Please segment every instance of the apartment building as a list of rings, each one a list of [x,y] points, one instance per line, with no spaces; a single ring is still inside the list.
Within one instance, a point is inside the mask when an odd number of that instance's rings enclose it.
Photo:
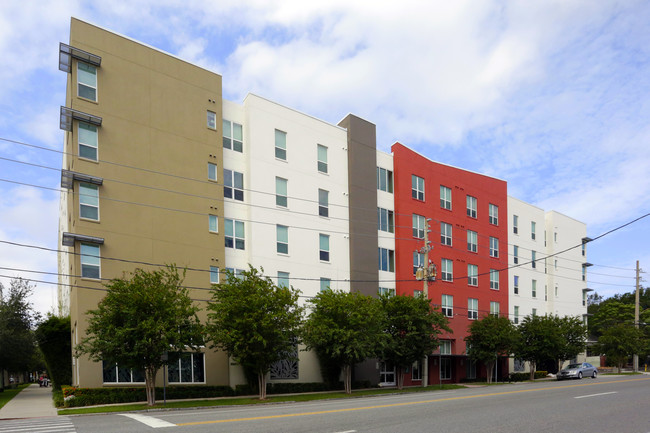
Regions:
[[[547,211],[509,196],[508,201],[508,216],[510,283],[510,300],[509,315],[514,324],[519,324],[525,316],[552,314],[560,316],[576,316],[587,322],[587,295],[590,290],[587,286],[587,268],[591,265],[587,262],[586,239],[586,224],[554,211]],[[513,371],[528,371],[527,364],[511,359],[511,367]],[[553,372],[558,366],[549,363],[548,369]]]

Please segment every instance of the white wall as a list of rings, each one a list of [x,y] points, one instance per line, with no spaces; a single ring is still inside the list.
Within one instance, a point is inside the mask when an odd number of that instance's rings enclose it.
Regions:
[[[378,207],[389,210],[394,211],[394,194],[382,191],[377,188],[377,203]],[[394,233],[390,233],[383,231],[378,231],[378,247],[389,249],[395,251],[395,237]],[[378,270],[379,287],[391,289],[396,289],[395,277],[395,273]],[[377,151],[377,166],[389,170],[393,173],[393,155],[381,151]]]

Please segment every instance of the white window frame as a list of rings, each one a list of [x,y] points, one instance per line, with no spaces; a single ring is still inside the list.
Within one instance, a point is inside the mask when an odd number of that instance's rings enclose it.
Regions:
[[[208,163],[208,180],[213,181],[218,181],[217,169],[217,165],[213,163]]]
[[[243,173],[228,169],[224,169],[224,198],[226,198],[238,201],[244,201],[244,177]]]
[[[329,191],[318,188],[318,215],[322,217],[329,218]]]
[[[452,373],[451,368],[452,370],[451,358],[441,358],[440,361],[441,365],[440,366],[440,379],[443,380],[451,380],[452,376]]]
[[[93,161],[98,161],[98,130],[97,126],[82,122],[77,122],[77,131],[78,153],[79,158],[85,159]],[[94,157],[91,157],[82,155],[82,149],[89,149],[90,152],[94,153]],[[83,133],[82,134],[82,130],[87,132]],[[89,153],[87,151],[83,153]]]
[[[287,159],[287,133],[281,130],[275,129],[275,159],[286,161]]]
[[[421,201],[425,201],[425,187],[424,178],[420,177],[416,175],[412,175],[412,198]]]
[[[514,234],[518,234],[518,215],[513,215],[513,232]]]
[[[79,218],[87,220],[98,221],[100,220],[99,197],[99,186],[92,184],[80,182],[78,186],[79,194]],[[96,213],[96,218],[94,215],[88,216],[87,212]],[[86,217],[82,214],[86,211]]]
[[[449,210],[452,210],[452,197],[451,188],[447,187],[443,185],[440,185],[440,202],[441,208]]]
[[[490,249],[489,253],[491,257],[496,258],[500,257],[499,256],[499,239],[495,237],[490,237],[489,241],[490,245]]]
[[[83,62],[77,61],[77,96],[80,98],[95,102],[99,101],[98,100],[97,70],[97,67]],[[94,94],[94,98],[90,98],[86,96],[82,96],[81,88],[82,86],[92,90]],[[82,82],[82,77],[93,77],[93,83],[87,82]],[[80,71],[84,68],[83,72]]]
[[[209,129],[216,130],[216,113],[210,110],[206,110],[207,122],[207,126]]]
[[[535,250],[531,250],[531,264],[532,268],[536,268],[536,252]]]
[[[422,367],[421,362],[422,361],[418,360],[412,364],[411,369],[411,381],[421,381],[422,379]]]
[[[394,211],[378,207],[378,230],[390,233],[394,233]]]
[[[538,280],[532,279],[531,284],[531,297],[533,298],[537,298],[537,281]]]
[[[473,196],[467,194],[466,198],[467,216],[468,216],[475,219],[477,218],[477,198]]]
[[[536,223],[535,221],[531,221],[531,238],[532,240],[536,240]]]
[[[241,250],[245,250],[245,223],[242,221],[231,219],[226,218],[224,221],[224,228],[225,248],[231,248]],[[238,237],[238,231],[242,235]],[[229,241],[231,245],[228,245]]]
[[[391,297],[389,296],[395,296],[396,292],[396,288],[379,287],[378,292],[379,296],[384,295]]]
[[[318,172],[326,174],[328,173],[328,148],[320,144],[317,144],[317,168]]]
[[[210,266],[209,278],[211,284],[219,284],[220,280],[220,271],[219,267],[214,266]]]
[[[331,288],[331,280],[330,278],[320,277],[320,290],[321,292],[332,289]]]
[[[278,271],[277,280],[277,286],[280,287],[284,287],[289,288],[290,286],[290,272]]]
[[[425,254],[414,250],[413,255],[413,275],[416,275],[416,272],[418,268],[426,266],[425,265]]]
[[[109,381],[104,381],[104,371],[108,369],[105,364],[108,363],[104,360],[102,360],[102,384],[128,384],[126,383],[134,384],[141,384],[146,382],[144,381],[134,381],[133,369],[128,369],[129,371],[130,381],[120,381],[119,378],[120,377],[119,370],[121,369],[126,370],[126,368],[120,368],[116,362],[112,368],[114,368],[116,381],[113,382]],[[144,380],[145,376],[144,371],[141,372],[143,378]]]
[[[495,290],[499,290],[499,271],[494,269],[490,269],[490,289]]]
[[[226,119],[223,119],[222,123],[223,127],[223,147],[227,149],[242,153],[243,153],[243,126],[239,124]]]
[[[444,222],[440,222],[441,241],[441,245],[453,246],[452,245],[452,225]]]
[[[209,214],[209,232],[212,233],[218,233],[218,216],[216,215]]]
[[[441,305],[441,311],[444,316],[449,317],[453,317],[453,295],[442,294]]]
[[[497,205],[490,203],[489,206],[489,223],[498,226],[498,214],[499,208]]]
[[[289,231],[288,233],[289,227],[287,226],[277,224],[276,227],[276,252],[279,254],[285,254],[285,255],[289,254]]]
[[[452,353],[452,344],[451,340],[440,340],[440,346],[439,350],[441,355],[451,355]]]
[[[276,197],[275,196],[276,202],[276,206],[287,208],[288,206],[288,180],[280,177],[275,177]]]
[[[519,277],[518,275],[514,275],[513,284],[513,288],[514,294],[519,294]]]
[[[86,279],[93,279],[97,280],[101,279],[101,254],[100,245],[85,243],[80,243],[80,260],[81,278]],[[88,276],[88,271],[92,271],[96,269],[97,276],[92,275]]]
[[[393,194],[393,171],[380,167],[376,167],[377,181],[377,189],[389,193]]]
[[[468,280],[468,285],[473,286],[478,286],[478,265],[470,264],[468,264],[467,272]]]
[[[519,306],[515,305],[514,308],[514,313],[513,322],[514,324],[518,324],[519,322]]]
[[[378,247],[379,271],[391,272],[395,272],[395,257],[394,250]]]
[[[425,217],[417,214],[412,214],[412,232],[414,238],[424,239],[425,230],[427,230],[427,223]]]
[[[500,314],[500,302],[495,301],[491,301],[490,304],[490,314],[496,316],[497,318]]]
[[[442,281],[452,282],[453,280],[453,261],[450,259],[442,258],[441,261],[441,277]]]
[[[478,233],[474,231],[471,230],[467,230],[467,245],[468,251],[472,252],[477,253],[478,247]]]
[[[518,264],[519,262],[519,248],[517,245],[513,245],[513,262],[514,264]]]
[[[319,255],[320,261],[325,262],[330,262],[330,236],[325,234],[319,234]]]
[[[193,352],[184,352],[178,360],[178,381],[172,381],[170,378],[170,366],[168,366],[167,371],[167,375],[168,383],[197,383],[202,384],[206,383],[205,379],[206,375],[205,356],[204,353],[200,352],[197,353]],[[189,362],[192,380],[190,381],[182,381],[182,366],[181,364],[183,360],[182,355],[189,354],[190,358]],[[203,380],[195,380],[195,375],[194,356],[200,354],[203,360],[202,363],[203,370],[200,374],[202,375]]]
[[[471,320],[477,320],[478,318],[478,299],[476,298],[468,298],[468,319]]]

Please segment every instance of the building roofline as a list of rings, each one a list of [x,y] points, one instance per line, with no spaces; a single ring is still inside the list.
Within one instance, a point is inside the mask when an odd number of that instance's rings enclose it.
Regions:
[[[542,208],[540,207],[524,201],[513,196],[508,195],[507,198],[510,199],[515,200],[523,204],[528,206],[533,207],[541,211],[546,213],[546,211]]]
[[[584,225],[586,226],[586,223],[583,222],[560,212],[555,210],[550,210],[545,212],[548,214],[550,213],[554,213],[571,220]]]
[[[411,151],[421,157],[433,163],[441,165],[455,169],[464,171],[465,172],[474,174],[496,180],[501,181],[507,184],[506,180],[493,176],[488,175],[467,169],[459,167],[449,164],[433,160],[430,158],[413,149],[398,141],[396,141],[390,146],[391,150],[391,155],[395,153],[392,152],[392,148],[396,143]]]
[[[215,72],[191,62],[187,60],[181,58],[173,54],[156,47],[150,45],[146,43],[122,34],[106,28],[102,26],[89,21],[72,16],[70,21],[75,20],[80,22],[97,28],[122,38],[138,44],[163,54],[171,57],[188,64],[192,66],[222,77],[220,73]]]

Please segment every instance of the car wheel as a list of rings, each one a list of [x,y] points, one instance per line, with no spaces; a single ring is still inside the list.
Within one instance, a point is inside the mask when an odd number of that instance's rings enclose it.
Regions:
[[[579,372],[578,375],[578,379],[582,379],[582,372]]]
[[[593,375],[592,373],[592,378],[595,379],[597,378],[597,371],[594,370]]]

